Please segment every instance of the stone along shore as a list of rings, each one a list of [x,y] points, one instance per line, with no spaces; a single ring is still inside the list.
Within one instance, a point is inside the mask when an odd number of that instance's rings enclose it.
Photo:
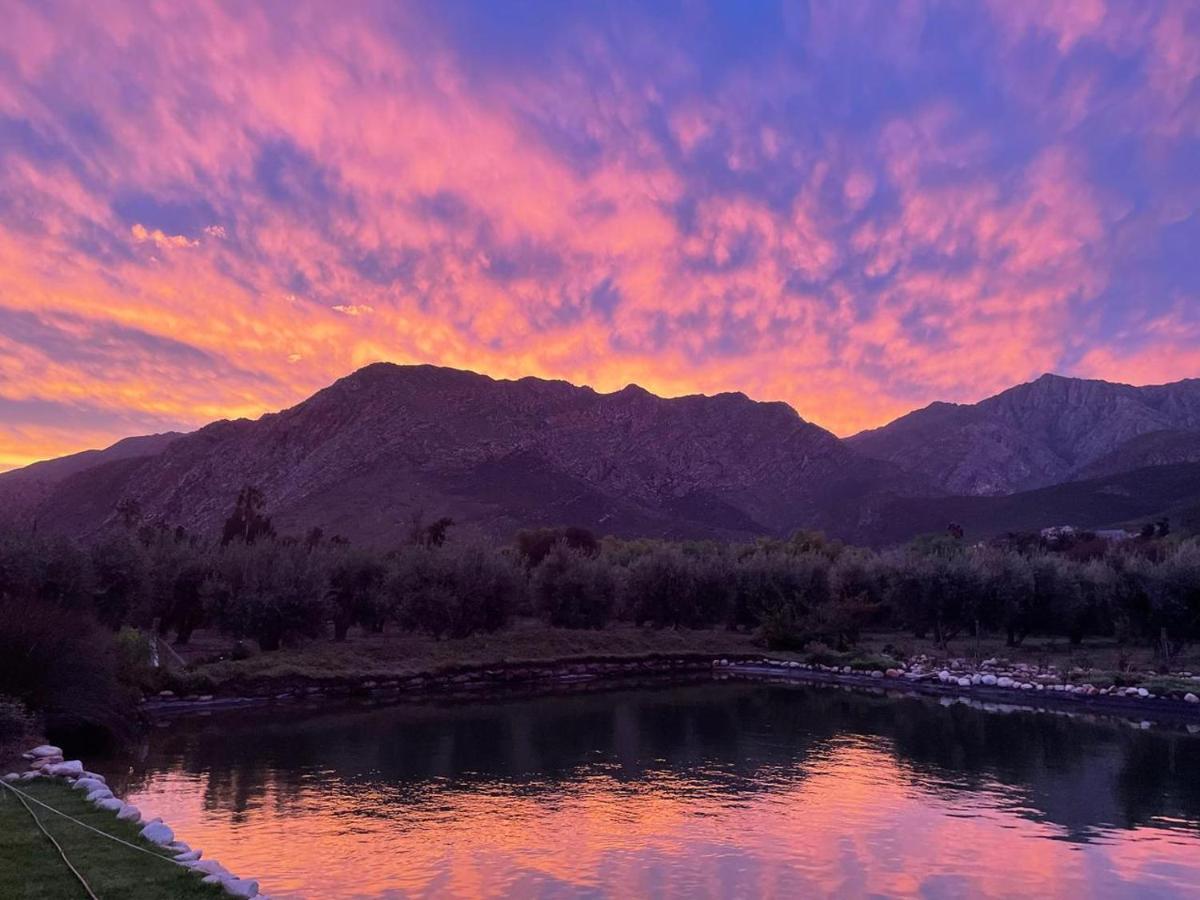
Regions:
[[[1143,686],[1097,685],[1087,681],[1088,672],[1078,669],[1063,672],[1053,665],[1039,666],[991,658],[974,665],[963,659],[937,661],[920,655],[888,669],[857,669],[847,665],[827,665],[766,657],[712,659],[713,671],[747,675],[766,675],[809,681],[912,690],[923,693],[967,695],[1001,700],[1018,705],[1063,705],[1117,713],[1155,713],[1177,719],[1200,720],[1200,677],[1186,671],[1168,676],[1173,685],[1157,692]]]
[[[175,864],[199,876],[204,883],[220,887],[228,896],[270,900],[260,893],[257,880],[239,878],[215,860],[202,859],[202,852],[175,838],[173,830],[159,818],[144,819],[138,808],[114,796],[103,776],[86,770],[80,760],[64,760],[62,750],[52,745],[40,745],[22,755],[30,764],[25,772],[11,772],[3,776],[3,781],[17,789],[23,784],[40,779],[57,780],[84,794],[86,801],[98,809],[110,812],[120,821],[143,825],[138,835],[148,843],[162,849]]]

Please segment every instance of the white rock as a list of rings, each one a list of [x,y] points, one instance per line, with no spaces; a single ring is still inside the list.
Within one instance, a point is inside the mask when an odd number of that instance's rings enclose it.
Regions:
[[[21,781],[26,782],[33,780],[40,777],[40,773],[36,771],[28,771],[21,774]]]
[[[57,757],[61,758],[63,754],[61,748],[51,745],[40,745],[33,748],[25,754],[27,758],[38,758]]]
[[[882,679],[884,676],[884,672],[881,670],[874,670],[870,672],[870,678],[877,678]]]
[[[141,818],[140,810],[137,807],[130,804],[123,804],[117,814],[117,818],[122,821],[138,822]]]
[[[982,677],[979,673],[975,673],[970,677],[971,685],[979,685],[983,683]]]
[[[997,684],[997,680],[996,676],[989,673],[981,676],[981,681],[984,686],[994,686]]]
[[[1138,688],[1136,692],[1139,698],[1146,698],[1151,694],[1148,690],[1144,688]]]
[[[193,872],[206,876],[219,878],[223,877],[232,878],[233,874],[218,862],[210,859],[186,864]]]
[[[20,780],[21,776],[20,773],[11,772],[3,775],[3,781],[7,783],[14,783]]]
[[[124,802],[117,798],[113,797],[109,797],[95,802],[96,807],[102,810],[112,812],[118,812],[125,806]]]
[[[190,850],[179,854],[173,858],[178,862],[190,862],[200,860],[203,851],[197,850]]]
[[[957,685],[961,687],[967,687],[971,686],[972,682],[969,677],[961,677],[957,679]]]
[[[81,775],[83,771],[83,766],[81,761],[77,760],[71,760],[46,767],[45,770],[47,774],[57,777],[76,777]]]
[[[113,798],[112,792],[106,787],[102,787],[91,791],[87,794],[85,799],[89,802],[95,803],[97,801],[105,799]]]
[[[1198,696],[1194,693],[1190,692],[1184,695],[1184,700],[1189,703],[1200,703],[1200,696]]]
[[[89,792],[98,789],[107,787],[104,783],[90,777],[84,776],[77,779],[72,786],[72,790]]]
[[[226,892],[232,896],[242,898],[252,898],[258,896],[258,882],[250,879],[244,879],[228,878],[221,881],[223,887]]]
[[[160,822],[152,822],[143,828],[139,833],[141,837],[153,843],[160,845],[168,844],[174,840],[174,833],[169,827]]]
[[[1009,688],[1013,687],[1014,683],[1013,679],[1007,676],[1001,676],[996,681],[996,685],[1003,688]]]
[[[945,670],[941,670],[938,675],[939,680],[943,683],[949,682],[951,679],[951,675],[949,671]]]

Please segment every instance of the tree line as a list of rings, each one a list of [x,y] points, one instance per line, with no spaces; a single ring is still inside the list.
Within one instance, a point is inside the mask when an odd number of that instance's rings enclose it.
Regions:
[[[184,645],[201,626],[255,641],[264,652],[313,638],[343,641],[354,627],[373,633],[392,627],[449,639],[502,629],[516,616],[535,617],[561,628],[601,628],[614,620],[655,627],[759,630],[766,645],[780,650],[818,641],[841,648],[853,644],[863,629],[906,631],[944,645],[956,636],[1001,633],[1015,646],[1031,634],[1061,636],[1076,644],[1089,635],[1153,643],[1168,656],[1200,635],[1200,548],[1195,539],[1152,536],[1114,544],[1083,534],[1049,543],[1026,536],[971,546],[952,536],[929,537],[884,552],[851,547],[813,533],[742,543],[601,539],[581,528],[523,530],[510,544],[454,536],[451,520],[415,521],[402,544],[385,550],[363,548],[315,530],[302,537],[279,536],[262,510],[261,494],[243,490],[218,542],[204,540],[183,530],[131,521],[87,546],[59,538],[9,532],[0,536],[0,603],[62,609],[116,631],[124,626],[151,629]]]

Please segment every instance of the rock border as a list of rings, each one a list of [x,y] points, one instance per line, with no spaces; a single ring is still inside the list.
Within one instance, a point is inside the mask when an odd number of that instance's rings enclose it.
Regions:
[[[631,683],[653,679],[699,676],[736,668],[744,673],[752,670],[804,680],[858,684],[902,685],[918,692],[946,695],[966,693],[1008,703],[1018,696],[1025,705],[1040,707],[1065,704],[1126,713],[1149,710],[1178,719],[1200,720],[1200,676],[1179,672],[1174,678],[1196,682],[1196,691],[1176,692],[1178,696],[1156,695],[1141,687],[1097,687],[1086,682],[1073,683],[1053,666],[1042,667],[991,659],[973,666],[960,658],[941,662],[922,655],[897,664],[897,668],[875,670],[800,662],[744,652],[717,658],[699,652],[677,652],[626,657],[607,655],[455,666],[438,670],[391,676],[300,678],[285,682],[266,681],[250,685],[251,690],[237,696],[192,695],[178,698],[171,690],[143,700],[141,711],[152,718],[291,703],[316,703],[337,699],[363,699],[374,703],[408,699],[465,698],[500,691],[587,689],[588,685]],[[1069,677],[1086,678],[1084,670],[1071,670]]]
[[[711,668],[711,653],[686,652],[625,657],[613,656],[577,656],[541,661],[502,662],[453,666],[438,670],[391,676],[377,675],[357,677],[298,678],[287,681],[267,681],[249,685],[250,689],[236,696],[198,695],[178,696],[170,690],[142,700],[141,711],[151,717],[338,698],[358,698],[387,699],[413,696],[421,698],[466,695],[533,686],[567,687],[605,681],[707,674]]]
[[[1177,721],[1200,722],[1200,697],[1193,691],[1176,692],[1179,696],[1154,694],[1145,688],[1112,686],[1101,688],[1086,682],[1077,684],[1066,680],[1050,666],[1047,671],[1027,664],[1008,664],[996,659],[988,659],[973,668],[960,659],[941,666],[923,656],[902,664],[897,668],[867,670],[758,656],[752,659],[719,658],[711,661],[713,672],[747,676],[767,676],[789,680],[872,688],[979,700],[1023,708],[1068,707],[1102,713],[1144,715],[1150,713]],[[1189,674],[1178,676],[1199,680]]]
[[[172,829],[159,818],[145,819],[138,808],[114,796],[102,775],[85,770],[81,760],[64,760],[62,748],[43,743],[21,755],[31,763],[25,772],[10,772],[1,779],[8,784],[26,783],[38,779],[57,780],[70,785],[72,790],[86,792],[85,800],[99,809],[114,813],[117,819],[143,825],[139,836],[149,842],[172,852],[171,861],[199,876],[204,883],[220,886],[229,897],[270,899],[259,892],[258,880],[238,877],[215,860],[201,859],[202,851],[192,849],[188,844],[177,840]]]

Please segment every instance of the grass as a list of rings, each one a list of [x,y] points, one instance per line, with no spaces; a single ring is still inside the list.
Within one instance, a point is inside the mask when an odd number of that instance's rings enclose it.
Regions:
[[[152,858],[102,837],[27,801],[47,830],[59,842],[68,858],[101,899],[118,898],[125,900],[181,900],[222,897],[226,894],[217,886],[203,884],[198,877],[177,866]],[[77,900],[84,895],[83,889],[13,792],[0,788],[0,897],[24,900]],[[17,784],[23,792],[95,828],[151,850],[167,859],[167,853],[137,837],[140,826],[118,821],[112,813],[96,809],[65,784],[39,780]]]
[[[960,658],[970,660],[994,658],[1006,659],[1012,663],[1024,663],[1041,665],[1054,664],[1064,673],[1075,667],[1098,672],[1118,673],[1126,679],[1154,677],[1158,661],[1153,647],[1129,644],[1121,645],[1111,638],[1088,638],[1075,647],[1066,639],[1030,636],[1017,647],[1008,647],[1001,635],[984,636],[977,643],[972,636],[962,635],[948,642],[947,650],[939,649],[932,640],[915,638],[909,633],[874,633],[863,635],[855,650],[857,654],[865,656],[878,654],[900,658],[921,654],[937,659]],[[1192,645],[1184,650],[1172,664],[1172,671],[1187,671],[1200,674],[1200,645]]]
[[[763,652],[751,635],[719,629],[705,630],[644,629],[621,624],[597,631],[557,629],[538,624],[521,623],[508,630],[456,640],[435,640],[426,636],[395,631],[382,634],[352,633],[345,643],[322,640],[236,660],[230,658],[213,660],[213,653],[229,649],[232,643],[215,635],[201,635],[185,653],[190,668],[176,677],[176,692],[221,693],[242,685],[328,679],[391,678],[468,666],[547,661],[567,658],[602,657],[636,658],[660,654],[699,653],[715,655]]]
[[[598,631],[558,629],[527,619],[504,631],[456,640],[435,640],[427,636],[391,630],[383,634],[352,633],[345,643],[317,639],[296,647],[234,660],[229,657],[233,641],[214,633],[198,633],[191,646],[182,650],[188,668],[174,673],[165,685],[180,694],[229,694],[264,687],[281,689],[303,683],[394,678],[466,667],[579,658],[637,658],[657,655],[694,653],[715,656],[766,653],[754,635],[721,629],[651,629],[619,623]],[[843,653],[816,644],[799,653],[771,652],[769,656],[870,669],[887,669],[917,653],[937,659],[961,658],[979,660],[993,657],[1043,666],[1055,664],[1064,675],[1076,668],[1088,670],[1091,683],[1141,684],[1156,678],[1153,648],[1122,646],[1110,639],[1090,639],[1075,647],[1065,640],[1031,636],[1016,648],[1007,647],[1002,636],[987,636],[977,642],[967,635],[950,641],[944,650],[929,641],[896,632],[864,634],[856,646]],[[1192,647],[1175,662],[1173,669],[1200,673],[1200,647]]]

